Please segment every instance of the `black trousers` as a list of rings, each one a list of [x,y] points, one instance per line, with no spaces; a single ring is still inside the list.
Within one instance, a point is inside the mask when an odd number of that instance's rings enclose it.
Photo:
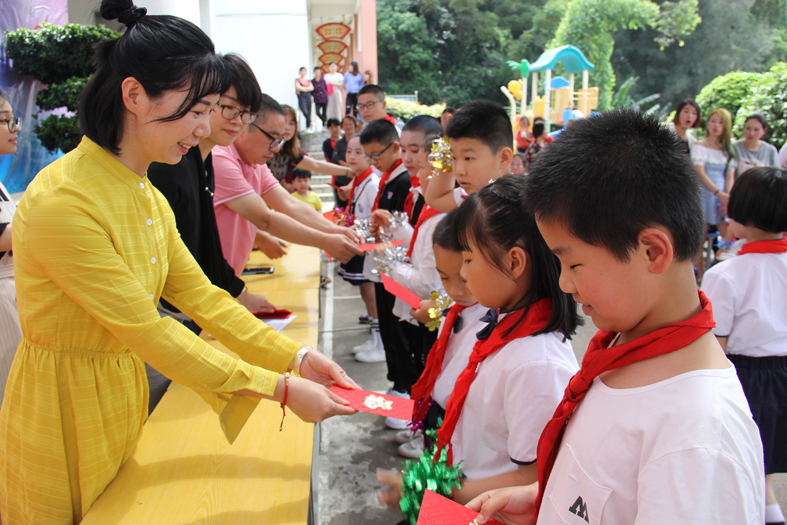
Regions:
[[[395,300],[394,296],[386,291],[382,283],[375,283],[375,297],[378,313],[380,334],[385,352],[388,369],[387,379],[393,382],[393,389],[402,392],[409,392],[412,384],[407,385],[407,371],[411,363],[411,355],[408,342],[401,329],[399,319],[392,312]]]
[[[325,126],[327,119],[326,113],[327,103],[319,103],[315,102],[316,113],[317,117],[321,120],[324,126]]]
[[[431,331],[424,325],[420,323],[416,326],[406,322],[399,322],[400,327],[408,342],[410,353],[410,358],[407,368],[403,367],[403,380],[408,392],[418,380],[424,371],[427,358],[430,351],[437,339],[437,330]]]
[[[306,124],[307,128],[311,126],[311,114],[312,94],[305,92],[299,92],[298,95],[299,107],[306,119]]]
[[[348,115],[357,116],[357,107],[358,93],[347,93],[346,102],[346,108],[345,114]]]

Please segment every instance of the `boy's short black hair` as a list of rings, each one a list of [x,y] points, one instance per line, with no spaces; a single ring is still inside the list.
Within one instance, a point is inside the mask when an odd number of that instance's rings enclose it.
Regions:
[[[453,115],[457,110],[455,107],[448,105],[447,105],[443,111],[442,114],[448,113]]]
[[[428,115],[416,115],[406,122],[402,130],[403,131],[420,131],[427,135],[442,134],[442,125],[438,119]]]
[[[300,168],[293,168],[291,173],[293,181],[294,180],[300,178],[307,178],[311,179],[312,175],[310,171]]]
[[[731,191],[728,207],[728,217],[743,225],[756,228],[771,233],[779,233],[787,231],[787,174],[783,169],[768,167],[756,167],[748,170],[737,178]]]
[[[336,126],[339,127],[341,126],[341,122],[338,119],[334,118],[328,118],[326,122],[326,127]]]
[[[540,220],[563,224],[572,235],[589,244],[605,248],[621,261],[628,261],[630,253],[639,245],[639,234],[644,228],[659,226],[667,228],[673,236],[675,258],[680,261],[691,261],[699,251],[703,240],[704,220],[700,202],[696,172],[677,135],[654,117],[644,115],[632,110],[617,110],[577,121],[561,133],[560,138],[539,153],[538,159],[531,167],[526,178],[525,203]]]
[[[486,100],[477,100],[464,105],[456,112],[447,125],[446,136],[450,139],[467,138],[476,139],[487,145],[495,154],[505,147],[512,148],[514,140],[512,125],[508,114],[500,104]]]
[[[456,242],[455,236],[453,234],[453,222],[458,208],[456,208],[448,213],[440,220],[433,233],[432,240],[434,246],[438,246],[446,250],[456,252],[461,252],[461,248]]]
[[[546,127],[544,123],[542,122],[537,122],[533,124],[532,133],[532,137],[536,138],[540,137],[545,131]]]
[[[366,145],[373,142],[377,142],[381,145],[386,146],[399,140],[399,136],[395,126],[385,119],[377,119],[366,125],[360,135],[360,140],[362,145]]]
[[[366,84],[359,90],[358,95],[359,97],[365,94],[369,94],[373,95],[376,99],[381,101],[385,100],[385,91],[376,84]]]

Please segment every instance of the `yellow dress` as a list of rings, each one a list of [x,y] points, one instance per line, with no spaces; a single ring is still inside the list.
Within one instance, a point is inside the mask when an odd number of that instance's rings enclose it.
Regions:
[[[23,337],[11,369],[0,414],[0,514],[4,525],[25,524],[56,525],[78,523],[130,455],[147,418],[148,390],[143,360],[174,380],[197,390],[221,417],[223,422],[250,410],[248,399],[228,393],[244,389],[272,395],[278,378],[302,345],[262,324],[224,291],[211,285],[179,237],[172,212],[165,198],[143,177],[136,175],[86,137],[76,149],[41,171],[26,190],[12,226],[17,294]],[[160,317],[155,307],[161,296],[180,309],[241,357],[241,361],[216,350],[173,319]]]

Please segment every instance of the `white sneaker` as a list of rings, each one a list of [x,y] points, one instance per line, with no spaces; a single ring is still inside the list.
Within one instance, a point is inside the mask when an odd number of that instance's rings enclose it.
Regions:
[[[373,348],[372,350],[362,351],[355,355],[355,359],[360,362],[367,363],[373,363],[384,362],[386,359],[385,353]]]
[[[370,340],[360,345],[353,347],[352,351],[354,355],[355,354],[372,350],[378,348],[374,343],[374,341],[370,339]]]
[[[421,457],[424,453],[424,438],[422,434],[409,442],[401,445],[398,447],[398,451],[401,456],[412,459],[417,459]]]
[[[386,395],[407,399],[410,399],[410,395],[405,392],[401,392],[397,391],[392,388],[390,388],[383,393]]]
[[[420,429],[414,431],[410,429],[406,429],[397,433],[394,439],[397,444],[403,444],[408,443],[417,437],[422,436],[422,432]]]
[[[390,417],[386,417],[385,421],[385,425],[389,428],[396,430],[404,430],[409,428],[409,421],[394,418]]]

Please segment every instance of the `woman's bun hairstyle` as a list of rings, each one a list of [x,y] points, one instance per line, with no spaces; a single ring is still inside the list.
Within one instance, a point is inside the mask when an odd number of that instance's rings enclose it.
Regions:
[[[177,120],[185,116],[196,103],[208,95],[224,93],[229,86],[225,64],[215,52],[213,42],[199,27],[181,18],[167,15],[146,16],[146,8],[135,6],[130,0],[102,0],[100,14],[107,20],[117,19],[128,28],[120,38],[98,44],[95,49],[94,64],[95,72],[84,88],[80,97],[79,116],[81,130],[91,140],[115,154],[120,152],[119,146],[123,136],[126,110],[122,97],[122,84],[127,77],[137,79],[150,99],[157,99],[169,91],[185,91],[186,95],[181,105],[175,113],[159,120],[164,122]]]

